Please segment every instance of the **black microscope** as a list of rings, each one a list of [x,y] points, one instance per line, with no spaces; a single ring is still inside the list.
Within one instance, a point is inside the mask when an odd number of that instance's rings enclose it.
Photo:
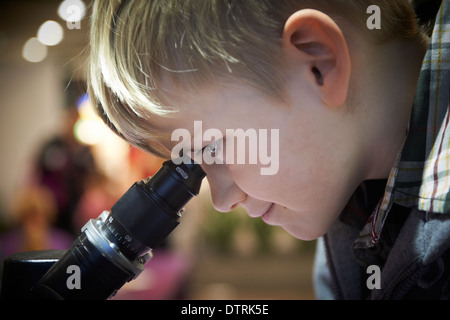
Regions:
[[[112,297],[125,283],[134,279],[144,270],[144,266],[151,258],[151,252],[178,226],[183,208],[194,196],[198,195],[205,173],[200,166],[187,157],[165,161],[161,168],[153,177],[137,182],[115,203],[110,212],[104,211],[97,219],[88,221],[69,250],[56,250],[25,252],[12,255],[5,260],[0,299],[57,300],[86,299],[104,300]]]

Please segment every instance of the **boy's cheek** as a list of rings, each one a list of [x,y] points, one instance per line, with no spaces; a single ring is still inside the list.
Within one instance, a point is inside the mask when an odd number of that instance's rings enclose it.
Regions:
[[[259,165],[228,165],[230,176],[239,188],[248,195],[256,199],[267,202],[273,202],[285,206],[287,193],[286,185],[281,182],[287,178],[283,178],[280,173],[272,176],[268,175],[262,175],[260,170],[266,166]]]

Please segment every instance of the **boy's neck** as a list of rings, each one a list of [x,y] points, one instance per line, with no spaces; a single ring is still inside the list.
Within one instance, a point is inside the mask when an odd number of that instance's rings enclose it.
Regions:
[[[394,42],[383,45],[368,55],[365,63],[370,65],[359,75],[366,78],[364,82],[370,84],[365,93],[360,99],[364,99],[365,113],[361,129],[367,135],[366,152],[368,166],[366,171],[367,175],[366,179],[374,179],[387,178],[395,162],[397,155],[405,140],[409,125],[410,117],[418,80],[427,46],[425,42],[418,40],[409,42]]]

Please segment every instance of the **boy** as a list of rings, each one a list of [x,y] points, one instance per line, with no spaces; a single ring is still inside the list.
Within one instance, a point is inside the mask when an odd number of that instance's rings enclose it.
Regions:
[[[449,134],[447,130],[448,86],[444,62],[448,59],[445,41],[444,23],[449,16],[447,0],[443,2],[430,49],[426,56],[428,39],[417,24],[413,9],[407,0],[386,1],[268,0],[228,1],[164,0],[158,1],[96,1],[93,7],[89,83],[91,96],[100,114],[111,128],[132,144],[166,157],[181,150],[195,159],[206,159],[202,166],[207,174],[214,206],[224,213],[242,205],[251,217],[260,217],[268,224],[281,226],[298,239],[310,240],[319,238],[315,276],[317,297],[355,299],[448,298],[450,262],[449,257],[450,220],[448,216],[447,149]],[[258,147],[279,151],[279,163],[272,175],[261,174],[265,162],[235,161],[243,152],[250,159],[256,149],[240,150],[234,143],[237,131],[250,137],[250,132],[273,132],[278,134],[276,140],[260,140]],[[379,9],[379,28],[369,27],[369,8]],[[183,127],[195,138],[181,140],[172,134]],[[213,134],[202,134],[203,130],[212,130]],[[216,160],[206,165],[207,157]]]

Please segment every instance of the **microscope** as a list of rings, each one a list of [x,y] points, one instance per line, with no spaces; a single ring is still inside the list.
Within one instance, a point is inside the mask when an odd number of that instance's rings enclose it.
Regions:
[[[84,299],[103,300],[113,297],[124,284],[137,278],[144,269],[145,264],[151,259],[152,251],[178,226],[184,206],[199,193],[202,181],[207,174],[187,156],[173,160],[166,161],[160,169],[153,177],[137,182],[115,203],[110,212],[103,211],[98,218],[87,222],[69,250],[53,250],[18,253],[5,259],[0,299],[57,300],[65,300]]]

